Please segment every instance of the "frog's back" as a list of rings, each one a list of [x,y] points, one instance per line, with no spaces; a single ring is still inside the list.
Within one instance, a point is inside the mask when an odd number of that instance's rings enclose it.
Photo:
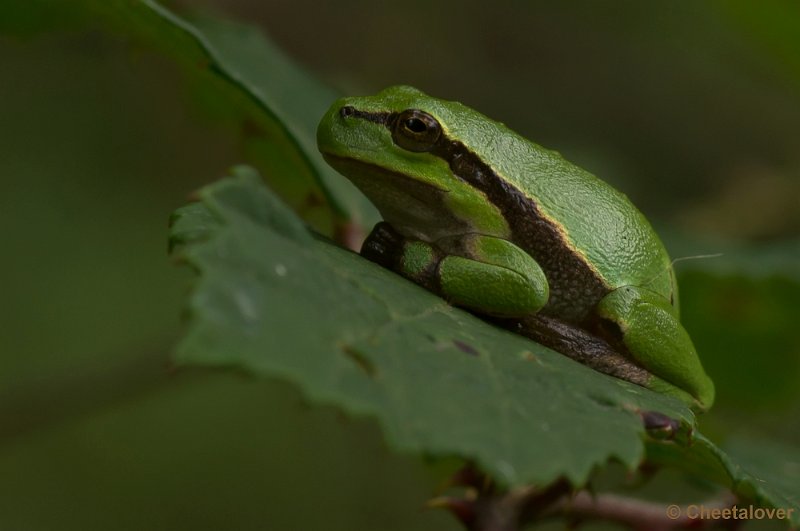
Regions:
[[[551,313],[557,314],[574,312],[569,308],[581,308],[585,311],[610,290],[627,285],[641,286],[671,300],[673,288],[672,271],[668,254],[649,223],[626,196],[590,173],[567,161],[558,153],[541,147],[508,129],[502,124],[489,120],[471,109],[461,106],[465,113],[451,123],[458,124],[457,138],[470,138],[469,149],[494,170],[496,178],[509,184],[503,194],[510,203],[508,219],[514,241],[532,255],[543,268],[551,285],[551,293],[555,300]],[[582,318],[582,311],[565,317]],[[519,190],[520,194],[515,194],[511,188]]]
[[[516,183],[537,206],[542,216],[557,224],[569,246],[585,257],[588,263],[592,264],[610,287],[615,288],[627,285],[648,286],[653,290],[668,296],[670,292],[670,260],[662,243],[647,220],[625,195],[590,173],[568,162],[556,152],[546,150],[523,139],[532,148],[516,165],[498,161],[500,172]]]

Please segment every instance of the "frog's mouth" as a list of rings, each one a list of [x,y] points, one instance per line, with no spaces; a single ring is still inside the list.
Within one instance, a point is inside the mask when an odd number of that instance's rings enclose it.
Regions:
[[[420,181],[400,172],[393,171],[374,164],[352,158],[323,153],[325,160],[340,173],[357,186],[378,209],[385,221],[389,222],[396,230],[405,236],[428,241],[433,241],[447,235],[463,233],[468,227],[467,223],[455,217],[446,204],[446,198],[449,191],[432,184]]]

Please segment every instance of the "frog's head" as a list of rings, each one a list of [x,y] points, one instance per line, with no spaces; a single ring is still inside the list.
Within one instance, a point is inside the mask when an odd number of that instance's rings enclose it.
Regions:
[[[461,104],[435,99],[411,87],[396,85],[373,96],[345,98],[336,101],[322,119],[317,132],[318,147],[328,163],[354,183],[378,208],[385,219],[404,235],[430,241],[450,235],[473,230],[502,237],[507,235],[508,227],[502,215],[477,185],[488,170],[471,150],[459,132],[471,126],[490,135],[493,122]]]

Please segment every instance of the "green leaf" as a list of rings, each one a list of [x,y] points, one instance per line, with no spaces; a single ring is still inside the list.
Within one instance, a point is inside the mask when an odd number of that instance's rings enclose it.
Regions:
[[[353,221],[362,226],[371,226],[378,221],[378,213],[372,205],[348,180],[343,178],[324,162],[316,147],[316,129],[321,117],[338,96],[335,92],[299,67],[267,39],[257,28],[212,17],[196,17],[191,20],[194,26],[213,47],[215,67],[221,70],[222,75],[236,80],[277,122],[284,124],[306,157],[319,181],[319,185],[337,216],[344,220]]]
[[[83,0],[82,5],[101,17],[119,33],[130,34],[170,55],[186,68],[204,105],[236,128],[245,141],[249,159],[259,168],[269,184],[290,207],[319,232],[354,246],[361,228],[369,227],[377,221],[377,211],[354,186],[326,165],[315,147],[316,123],[336,97],[335,93],[317,81],[296,65],[253,27],[206,17],[197,17],[192,23],[172,13],[152,0]]]
[[[173,220],[172,239],[182,257],[202,272],[190,303],[191,324],[176,353],[178,363],[241,368],[262,376],[283,378],[296,384],[313,400],[336,405],[351,413],[373,415],[383,427],[389,444],[401,451],[473,459],[502,482],[509,484],[546,484],[564,475],[575,484],[584,484],[594,468],[614,458],[633,469],[643,458],[643,426],[637,410],[657,410],[691,425],[693,414],[678,401],[596,372],[517,335],[493,327],[467,313],[454,308],[423,289],[351,253],[314,238],[293,213],[264,187],[252,169],[238,168],[233,177],[201,190],[202,203],[180,209]]]
[[[789,520],[796,526],[800,525],[800,452],[798,448],[785,445],[773,440],[762,440],[738,438],[729,442],[726,447],[732,459],[739,463],[744,473],[735,478],[741,485],[746,479],[753,491],[753,498],[762,503],[779,508],[794,508],[793,517]]]
[[[723,486],[735,494],[739,500],[736,506],[741,507],[751,504],[755,506],[789,510],[793,509],[789,519],[794,525],[800,524],[800,453],[797,448],[790,448],[772,441],[738,440],[730,446],[730,456],[702,435],[697,434],[689,446],[653,441],[648,444],[647,456],[651,462],[680,469]]]

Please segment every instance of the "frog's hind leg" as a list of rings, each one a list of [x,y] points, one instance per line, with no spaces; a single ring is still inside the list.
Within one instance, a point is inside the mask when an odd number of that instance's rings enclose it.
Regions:
[[[612,328],[634,362],[658,377],[645,385],[649,388],[693,402],[702,410],[708,409],[714,400],[714,385],[705,373],[689,335],[678,320],[676,311],[667,300],[650,291],[631,286],[625,286],[610,292],[600,301],[595,311],[601,325],[606,324],[605,329]]]

